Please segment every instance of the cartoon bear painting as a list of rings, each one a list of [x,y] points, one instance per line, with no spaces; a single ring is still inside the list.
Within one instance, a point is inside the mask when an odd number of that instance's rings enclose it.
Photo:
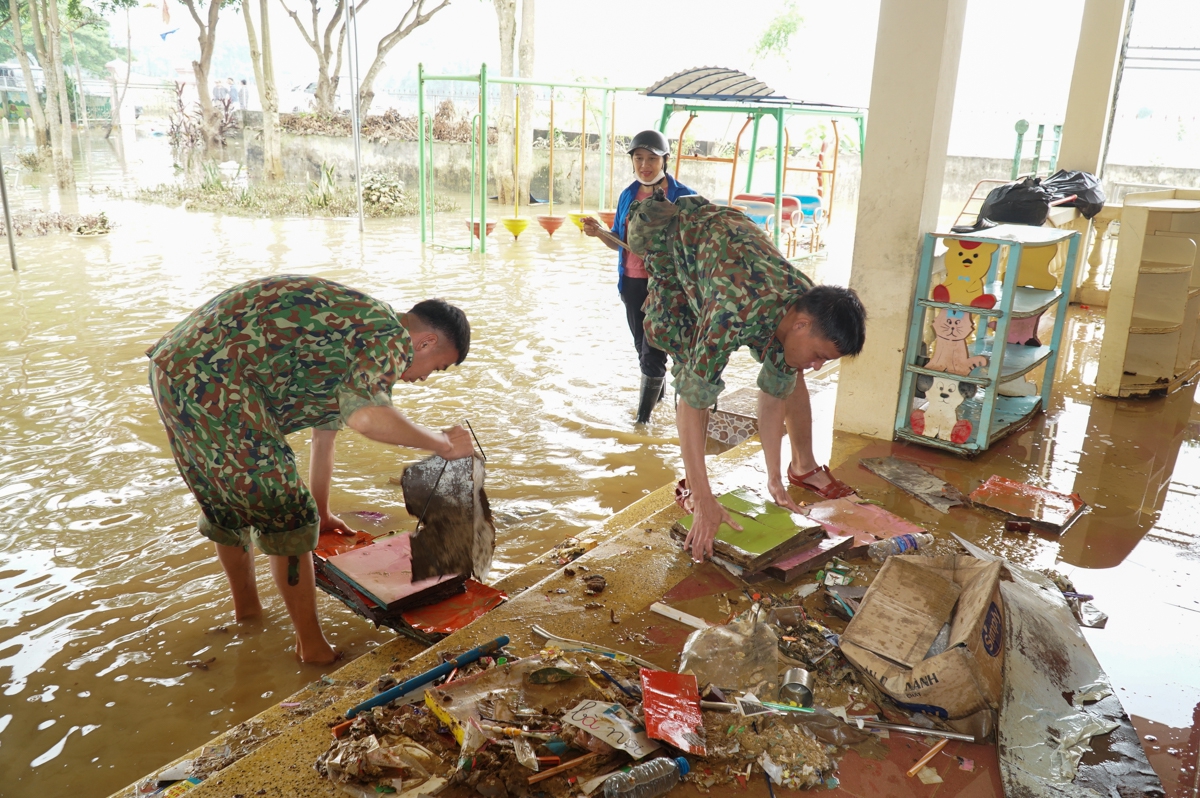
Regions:
[[[944,239],[949,248],[944,257],[947,276],[943,283],[933,288],[932,297],[935,301],[952,303],[987,309],[993,308],[997,301],[995,296],[984,292],[984,283],[998,245],[958,239]]]

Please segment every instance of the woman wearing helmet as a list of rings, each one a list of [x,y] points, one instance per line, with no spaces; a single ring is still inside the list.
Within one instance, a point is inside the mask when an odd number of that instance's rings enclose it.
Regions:
[[[651,346],[644,334],[645,315],[642,309],[647,295],[648,276],[642,258],[601,238],[610,248],[618,251],[618,290],[626,309],[628,323],[638,355],[642,378],[636,422],[640,424],[648,423],[652,410],[664,394],[667,354]],[[650,198],[656,190],[662,190],[671,203],[681,196],[694,195],[694,191],[675,180],[667,171],[670,152],[667,137],[655,130],[646,130],[635,135],[628,148],[635,179],[621,194],[618,200],[612,234],[625,241],[629,211],[633,201]],[[596,237],[600,232],[600,222],[587,216],[583,221],[585,234]]]

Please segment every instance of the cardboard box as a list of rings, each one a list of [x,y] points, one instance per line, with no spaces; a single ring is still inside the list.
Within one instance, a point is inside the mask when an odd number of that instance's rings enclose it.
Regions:
[[[987,562],[968,556],[893,556],[885,562],[863,599],[859,610],[840,638],[844,656],[887,694],[910,709],[948,719],[962,718],[984,709],[999,709],[1002,688],[1004,613],[999,587],[1001,562]],[[950,625],[948,646],[944,652],[925,658],[931,644],[947,621]]]

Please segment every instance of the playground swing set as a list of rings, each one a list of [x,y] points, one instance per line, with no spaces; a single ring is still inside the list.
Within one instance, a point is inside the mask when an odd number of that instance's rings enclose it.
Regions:
[[[578,90],[581,96],[582,120],[580,137],[580,208],[565,215],[580,230],[584,218],[593,214],[611,228],[615,215],[613,169],[615,158],[609,157],[609,146],[615,146],[615,99],[618,92],[629,92],[666,100],[657,128],[664,134],[675,113],[688,114],[677,140],[683,142],[690,124],[702,113],[745,114],[747,119],[737,134],[731,158],[680,152],[675,157],[676,178],[683,160],[731,164],[730,187],[726,203],[741,208],[748,216],[771,231],[776,246],[785,245],[788,257],[793,257],[801,233],[807,231],[809,252],[814,252],[820,247],[820,232],[831,216],[838,170],[839,118],[856,121],[860,154],[865,138],[865,109],[798,102],[779,96],[755,78],[735,70],[704,67],[674,74],[645,89],[593,83],[541,81],[523,78],[489,77],[485,63],[475,75],[430,75],[418,64],[418,169],[421,242],[440,248],[473,251],[487,252],[487,238],[497,223],[487,221],[487,168],[488,90],[492,83]],[[466,222],[469,232],[467,246],[438,243],[434,238],[434,187],[432,138],[426,134],[425,87],[431,81],[472,82],[479,86],[478,112],[471,118],[470,216]],[[588,91],[603,92],[598,150],[601,164],[608,160],[607,175],[600,169],[598,203],[603,203],[607,191],[609,210],[585,211]],[[791,143],[786,121],[793,116],[828,117],[834,136],[823,141],[814,166],[789,165]],[[751,194],[757,156],[760,123],[765,116],[776,121],[774,192]],[[562,226],[565,217],[554,214],[555,97],[550,96],[548,213],[534,218],[550,236]],[[815,174],[817,193],[786,193],[786,179],[790,172]],[[529,219],[520,216],[519,195],[515,191],[514,214],[499,221],[516,239],[529,226]],[[751,129],[744,193],[735,194],[743,133]],[[514,147],[519,151],[520,100],[516,100]],[[519,166],[519,152],[514,153],[514,166]]]

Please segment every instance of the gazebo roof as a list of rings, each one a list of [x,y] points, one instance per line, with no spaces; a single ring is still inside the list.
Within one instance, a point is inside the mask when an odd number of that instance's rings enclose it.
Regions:
[[[757,79],[739,70],[718,67],[698,67],[676,73],[660,80],[642,93],[647,96],[686,100],[737,101],[771,100],[776,102],[788,100]]]

